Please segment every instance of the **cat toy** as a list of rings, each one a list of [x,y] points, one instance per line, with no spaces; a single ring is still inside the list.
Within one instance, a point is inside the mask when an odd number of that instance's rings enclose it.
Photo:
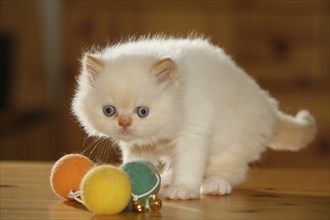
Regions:
[[[119,213],[124,210],[132,210],[138,213],[151,210],[156,211],[160,210],[162,202],[157,196],[160,188],[160,176],[155,166],[148,161],[142,160],[134,161],[124,164],[120,168],[110,165],[96,165],[85,156],[78,154],[68,154],[59,159],[54,165],[52,169],[50,180],[52,188],[56,195],[67,200],[74,200],[82,204],[91,211],[96,214],[105,215],[113,215]]]
[[[68,195],[69,195],[70,191],[74,192],[80,190],[80,183],[82,179],[89,169],[91,169],[94,165],[92,161],[86,157],[82,155],[78,154],[68,154],[59,159],[53,166],[51,171],[50,180],[51,186],[56,195],[64,199],[69,199]]]
[[[78,195],[80,193],[81,200],[76,195],[72,194],[72,197],[78,199],[79,202],[85,205],[88,209],[97,214],[116,214],[124,210],[129,202],[131,193],[131,184],[127,175],[116,167],[109,165],[101,165],[96,167],[95,167],[88,172],[86,174],[82,180],[80,186],[80,192],[78,191]]]
[[[142,212],[146,210],[150,210],[157,211],[161,208],[162,202],[157,196],[160,189],[161,179],[159,173],[157,169],[153,164],[148,161],[144,160],[136,160],[124,164],[120,167],[123,171],[127,173],[131,181],[132,185],[132,194],[131,192],[132,197],[128,207],[129,210],[133,210],[137,212]]]

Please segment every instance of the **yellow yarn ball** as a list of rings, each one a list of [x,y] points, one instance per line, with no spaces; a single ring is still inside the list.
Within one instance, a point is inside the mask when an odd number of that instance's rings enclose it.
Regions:
[[[109,165],[102,165],[89,170],[88,173],[83,178],[81,183],[80,188],[82,192],[82,199],[86,207],[90,210],[96,214],[107,215],[111,215],[116,214],[120,212],[125,209],[128,204],[130,200],[131,194],[131,184],[128,176],[124,172],[120,170],[116,167]]]

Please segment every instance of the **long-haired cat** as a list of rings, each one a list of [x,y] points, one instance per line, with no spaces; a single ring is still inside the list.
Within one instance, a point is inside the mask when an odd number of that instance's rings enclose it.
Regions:
[[[267,147],[277,150],[299,150],[311,142],[316,133],[316,126],[313,118],[307,110],[299,111],[296,116],[290,116],[280,111],[276,101],[257,85],[255,81],[233,62],[231,58],[220,48],[211,44],[208,40],[201,38],[174,38],[152,37],[133,40],[108,47],[101,51],[85,54],[82,60],[82,67],[72,106],[73,111],[88,134],[92,136],[111,138],[121,148],[124,162],[139,158],[147,159],[154,163],[161,161],[166,165],[162,181],[166,186],[165,197],[172,199],[192,199],[199,198],[200,194],[222,195],[230,193],[233,187],[245,179],[249,163],[258,159],[260,155]]]

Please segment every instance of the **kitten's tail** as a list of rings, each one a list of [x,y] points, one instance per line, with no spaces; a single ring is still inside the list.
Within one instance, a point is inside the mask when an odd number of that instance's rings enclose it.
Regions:
[[[300,149],[304,147],[310,143],[314,138],[316,134],[317,130],[315,121],[313,116],[309,112],[305,110],[300,110],[295,117],[285,114],[279,111],[278,114],[278,129],[273,138],[271,142],[269,147],[275,150],[288,150],[295,151]]]

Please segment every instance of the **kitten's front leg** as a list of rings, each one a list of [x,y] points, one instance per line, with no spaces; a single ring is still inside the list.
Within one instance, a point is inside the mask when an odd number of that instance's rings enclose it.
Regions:
[[[153,151],[145,151],[144,148],[134,146],[124,142],[120,142],[119,145],[121,149],[123,163],[127,163],[138,159],[142,159],[147,160],[155,165],[157,164],[157,159],[156,155],[151,152]]]
[[[190,133],[186,133],[184,136],[180,137],[176,145],[173,150],[173,162],[172,166],[173,174],[173,180],[171,184],[167,189],[165,193],[165,196],[170,199],[195,199],[199,198],[200,194],[200,188],[204,173],[206,163],[207,151],[208,144],[207,143],[207,138],[202,135],[198,135]]]

